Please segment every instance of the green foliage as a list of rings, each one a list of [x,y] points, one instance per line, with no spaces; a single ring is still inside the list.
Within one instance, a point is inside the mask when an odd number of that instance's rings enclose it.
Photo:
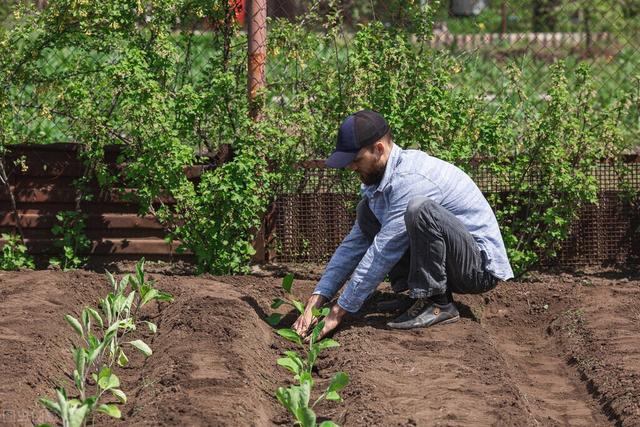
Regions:
[[[285,351],[285,357],[277,359],[277,364],[291,372],[294,376],[293,379],[298,383],[287,387],[279,387],[276,393],[277,400],[296,418],[296,424],[306,427],[316,427],[316,415],[313,408],[322,400],[342,401],[338,393],[348,384],[349,378],[347,374],[343,372],[336,373],[325,391],[310,405],[310,399],[315,382],[312,375],[318,357],[322,350],[339,346],[338,342],[330,338],[318,339],[324,326],[323,318],[329,314],[329,307],[313,310],[314,319],[317,323],[309,337],[308,344],[291,328],[278,329],[277,334],[289,341],[295,343],[304,354],[304,358],[298,351]],[[282,280],[282,289],[288,297],[274,299],[271,308],[278,308],[284,304],[290,305],[296,309],[298,314],[303,314],[305,310],[304,304],[292,297],[293,274],[289,274]],[[272,326],[276,326],[281,320],[281,314],[275,313],[266,319]],[[318,425],[327,427],[337,425],[330,421],[324,421]]]
[[[0,270],[17,270],[25,268],[34,269],[35,265],[33,259],[27,252],[27,247],[22,242],[20,236],[13,234],[2,234],[3,245],[0,260]]]
[[[485,80],[497,80],[487,63],[478,63],[474,76],[461,58],[432,50],[428,41],[437,4],[406,1],[392,2],[386,12],[346,33],[354,22],[346,22],[339,2],[330,1],[296,21],[276,20],[269,21],[267,80],[269,85],[259,97],[260,121],[251,121],[246,96],[246,37],[234,23],[227,0],[82,1],[56,0],[40,13],[25,3],[15,9],[10,30],[0,32],[0,153],[7,144],[26,142],[80,141],[87,168],[105,188],[119,181],[132,189],[131,198],[139,203],[141,213],[155,213],[175,240],[197,257],[201,270],[222,273],[245,272],[253,251],[252,242],[270,202],[280,191],[293,191],[306,184],[294,166],[299,160],[324,157],[333,149],[338,123],[351,112],[363,108],[375,108],[389,119],[396,143],[406,148],[418,148],[456,164],[473,175],[472,158],[482,156],[492,159],[485,166],[496,178],[489,191],[515,268],[521,272],[541,255],[552,256],[581,203],[593,201],[597,186],[591,175],[598,156],[617,156],[625,147],[619,130],[629,123],[637,127],[638,102],[628,95],[640,93],[638,80],[627,79],[621,87],[596,96],[589,75],[575,64],[563,71],[555,65],[543,78],[553,84],[544,90],[537,83],[525,88],[516,68],[504,86],[505,93],[488,104]],[[57,262],[66,269],[82,264],[81,218],[74,218],[71,226],[60,225],[64,254]],[[201,159],[200,155],[212,156],[224,145],[233,153],[226,164],[205,170],[198,180],[189,180],[183,170]],[[117,175],[103,164],[104,146],[116,142],[122,145],[122,172]],[[358,183],[346,173],[337,192],[356,193]],[[217,30],[199,32],[204,17]],[[368,14],[363,5],[358,13]]]
[[[54,257],[49,260],[51,265],[62,268],[64,270],[72,269],[80,267],[86,263],[87,258],[80,255],[86,253],[89,248],[91,243],[85,234],[86,222],[86,215],[80,212],[74,211],[64,211],[56,214],[57,224],[52,227],[52,233],[60,238],[54,244],[63,250],[61,257]]]
[[[593,175],[602,157],[618,159],[634,139],[625,138],[625,124],[637,124],[639,86],[634,79],[603,96],[595,90],[588,65],[574,62],[569,70],[561,62],[550,67],[543,84],[527,87],[521,76],[523,68],[514,61],[507,63],[505,84],[499,97],[487,100],[485,75],[478,75],[476,80],[469,80],[463,59],[435,52],[417,36],[373,21],[364,25],[349,39],[333,29],[340,27],[340,22],[327,19],[328,30],[323,34],[301,34],[304,27],[279,22],[272,26],[271,52],[288,58],[287,65],[295,68],[297,78],[293,85],[283,85],[282,90],[288,97],[282,108],[304,117],[307,131],[304,149],[311,156],[325,157],[335,142],[336,124],[350,112],[363,108],[371,108],[381,112],[390,122],[395,142],[405,148],[418,148],[457,165],[473,176],[481,172],[488,177],[485,191],[497,216],[512,264],[518,275],[542,257],[553,257],[562,241],[568,236],[569,227],[583,204],[596,202],[599,184]],[[611,184],[621,189],[630,189],[621,168],[620,181]],[[346,186],[355,189],[356,185],[346,177]],[[479,168],[470,160],[483,158]],[[424,20],[430,20],[430,10],[424,10]]]
[[[74,364],[73,377],[76,395],[72,398],[67,395],[67,391],[61,386],[56,389],[56,401],[46,398],[40,398],[39,402],[47,409],[59,417],[65,426],[84,426],[94,411],[103,413],[115,418],[121,418],[121,411],[115,403],[101,403],[105,394],[111,395],[121,404],[127,403],[127,396],[120,388],[120,380],[113,370],[114,363],[125,367],[129,361],[121,344],[128,344],[148,357],[153,353],[151,349],[143,340],[123,341],[124,337],[135,330],[140,323],[146,323],[153,334],[157,328],[149,322],[140,322],[136,316],[138,309],[153,300],[162,301],[172,301],[172,296],[153,288],[153,281],[148,281],[144,276],[144,258],[136,264],[136,275],[125,275],[119,282],[107,271],[107,278],[113,289],[106,298],[99,300],[100,312],[92,307],[85,307],[78,318],[68,314],[64,318],[78,336],[81,344],[73,347],[72,352]],[[94,391],[89,390],[94,385]]]

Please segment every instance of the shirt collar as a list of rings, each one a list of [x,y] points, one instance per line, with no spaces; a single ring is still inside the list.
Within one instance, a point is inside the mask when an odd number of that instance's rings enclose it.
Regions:
[[[362,193],[367,196],[371,196],[378,191],[382,192],[389,183],[398,163],[402,149],[393,142],[392,147],[387,163],[385,167],[385,171],[382,180],[376,185],[368,185],[362,184],[361,189]]]

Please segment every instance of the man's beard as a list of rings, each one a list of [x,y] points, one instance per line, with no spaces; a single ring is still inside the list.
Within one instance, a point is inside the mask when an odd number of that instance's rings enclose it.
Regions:
[[[361,182],[368,186],[373,185],[379,184],[384,175],[385,169],[384,165],[377,170],[367,174],[359,174]]]

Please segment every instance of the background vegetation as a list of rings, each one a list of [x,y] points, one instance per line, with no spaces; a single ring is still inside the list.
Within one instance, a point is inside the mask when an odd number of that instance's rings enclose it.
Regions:
[[[293,166],[300,160],[325,157],[333,146],[339,121],[361,107],[377,109],[390,121],[396,142],[403,147],[416,147],[454,163],[474,174],[471,159],[484,156],[483,168],[492,175],[491,196],[515,268],[522,272],[543,254],[553,255],[581,205],[596,200],[598,185],[591,173],[602,157],[615,157],[634,146],[638,128],[638,78],[627,75],[637,68],[637,51],[628,48],[596,60],[606,67],[592,67],[594,56],[567,58],[503,54],[498,58],[480,50],[471,54],[432,48],[432,21],[443,9],[408,1],[388,2],[386,11],[355,26],[353,10],[344,14],[343,2],[319,2],[295,20],[274,19],[269,22],[267,88],[261,95],[261,121],[249,120],[246,93],[246,35],[237,24],[226,0],[135,0],[117,1],[55,0],[40,12],[26,3],[13,8],[0,33],[0,149],[14,143],[80,142],[88,174],[95,174],[104,187],[122,178],[134,189],[141,212],[154,212],[170,233],[196,255],[202,270],[223,273],[245,271],[253,251],[251,243],[267,206],[279,192],[296,187],[300,175]],[[205,172],[197,184],[183,175],[183,167],[198,162],[200,155],[216,153],[223,145],[232,149],[231,161]],[[124,176],[116,177],[101,163],[105,144],[123,144]],[[176,204],[153,203],[160,196],[172,196]],[[346,175],[344,183],[353,192],[358,185]]]

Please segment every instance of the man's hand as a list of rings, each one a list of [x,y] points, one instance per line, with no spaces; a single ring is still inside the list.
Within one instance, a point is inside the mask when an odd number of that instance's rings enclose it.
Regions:
[[[343,318],[347,311],[342,308],[335,302],[328,316],[324,317],[324,326],[317,340],[319,341],[327,335],[337,327],[341,322]]]
[[[307,302],[305,310],[303,314],[299,316],[297,320],[294,323],[292,327],[296,333],[302,337],[306,336],[311,328],[315,325],[316,321],[313,316],[312,311],[315,308],[320,308],[327,300],[324,296],[320,295],[312,295]]]

